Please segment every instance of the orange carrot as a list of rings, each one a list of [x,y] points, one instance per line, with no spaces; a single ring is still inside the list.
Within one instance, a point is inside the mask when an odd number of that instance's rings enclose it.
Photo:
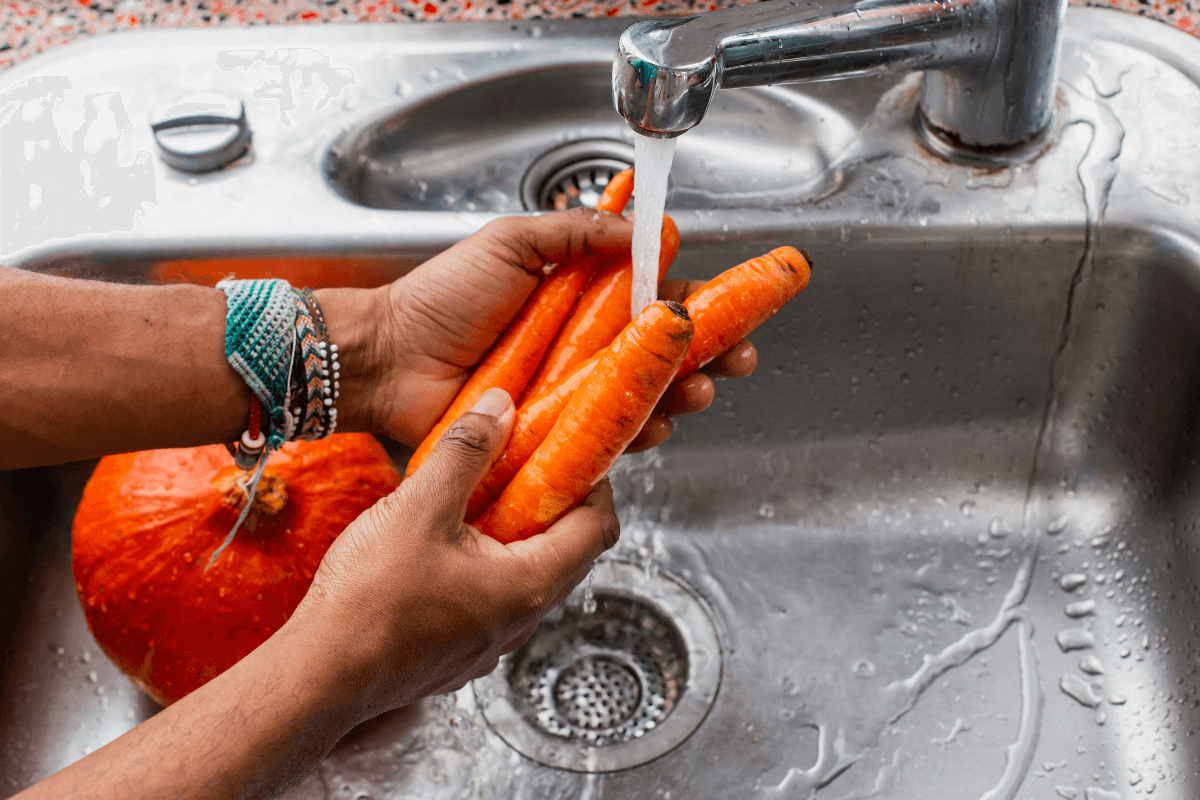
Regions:
[[[519,315],[459,391],[451,405],[414,452],[407,465],[405,476],[410,477],[424,461],[447,428],[475,403],[488,388],[504,388],[515,401],[519,399],[559,330],[602,259],[591,255],[556,269],[529,298]],[[629,168],[615,175],[606,186],[596,208],[618,214],[622,213],[634,188],[633,169]]]
[[[503,388],[515,400],[521,395],[559,329],[567,318],[593,271],[595,262],[587,259],[561,266],[552,276],[543,280],[501,338],[467,380],[447,410],[414,452],[406,469],[406,477],[411,476],[427,457],[442,434],[490,388]]]
[[[807,286],[811,263],[805,254],[790,247],[782,247],[730,269],[705,284],[684,302],[694,325],[694,337],[674,382],[682,381],[746,336]],[[510,438],[503,452],[470,499],[466,519],[472,519],[495,499],[542,442],[572,395],[592,368],[599,355],[594,355],[556,384],[523,402],[516,413]]]
[[[619,214],[623,212],[632,194],[634,187],[634,168],[628,168],[613,176],[607,184],[597,205],[597,209]]]
[[[692,374],[723,353],[780,310],[782,306],[806,287],[810,276],[810,262],[807,256],[794,248],[785,246],[745,262],[724,272],[707,283],[687,298],[684,303],[695,322],[695,336],[678,373],[681,378]]]
[[[601,354],[585,380],[566,405],[547,437],[499,496],[473,523],[482,531],[503,543],[526,539],[545,530],[588,495],[640,430],[672,380],[690,344],[694,328],[683,305],[669,301],[659,301],[646,308]]]
[[[483,480],[476,488],[469,501],[465,519],[473,519],[497,497],[545,439],[574,393],[588,375],[599,356],[599,353],[579,366],[568,376],[548,390],[522,404],[516,412],[509,440]]]
[[[608,345],[630,320],[632,260],[626,257],[601,266],[579,301],[574,311],[560,330],[539,369],[526,390],[526,397],[532,397],[548,389],[571,372],[577,366]],[[663,277],[677,254],[680,243],[679,232],[672,219],[665,214],[661,242],[659,280]]]

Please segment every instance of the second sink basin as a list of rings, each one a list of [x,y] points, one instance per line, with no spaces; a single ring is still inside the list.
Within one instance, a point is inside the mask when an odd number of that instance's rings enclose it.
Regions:
[[[553,173],[577,163],[585,166],[591,153],[615,155],[631,166],[633,133],[611,106],[611,64],[602,62],[528,71],[466,85],[345,134],[332,147],[326,161],[327,177],[347,199],[370,207],[415,210],[461,210],[506,213],[542,210],[523,195],[536,195]],[[794,202],[827,193],[836,183],[836,173],[828,168],[834,158],[850,144],[862,119],[870,114],[879,95],[895,81],[878,82],[876,95],[862,86],[849,96],[835,88],[732,90],[718,93],[703,124],[680,139],[673,166],[670,205],[677,209],[701,209]],[[549,156],[553,168],[540,163]],[[522,192],[528,181],[538,184]]]

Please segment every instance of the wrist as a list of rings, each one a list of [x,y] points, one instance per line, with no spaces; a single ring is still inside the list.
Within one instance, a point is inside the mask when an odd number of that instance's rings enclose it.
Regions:
[[[297,702],[311,713],[326,720],[338,738],[351,728],[369,717],[363,695],[371,677],[365,668],[366,660],[360,657],[325,615],[312,613],[303,602],[290,619],[259,649],[275,674],[281,676],[280,684],[288,689]]]
[[[330,342],[337,345],[340,365],[340,393],[337,403],[338,431],[375,431],[375,395],[382,382],[386,366],[377,355],[375,343],[381,338],[377,335],[378,320],[383,318],[381,304],[385,298],[380,290],[356,289],[322,289],[314,292],[326,321]]]

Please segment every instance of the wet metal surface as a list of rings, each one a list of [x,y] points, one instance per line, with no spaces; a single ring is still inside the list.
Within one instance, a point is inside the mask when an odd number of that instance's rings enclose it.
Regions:
[[[490,729],[471,689],[425,702],[358,728],[288,798],[806,797],[1188,799],[1200,796],[1198,587],[1200,288],[1200,42],[1149,22],[1106,11],[1068,12],[1054,138],[1040,159],[1020,167],[985,172],[947,164],[925,152],[912,131],[919,83],[840,82],[810,101],[837,109],[855,132],[823,173],[820,200],[789,184],[709,188],[713,203],[671,208],[684,237],[674,275],[701,279],[783,243],[805,247],[815,258],[812,286],[755,335],[761,362],[752,379],[721,382],[711,410],[682,421],[668,445],[619,462],[612,475],[624,527],[617,557],[680,578],[711,607],[724,647],[717,700],[691,737],[658,759],[626,771],[588,774],[545,766],[520,755]],[[309,251],[392,259],[396,273],[491,218],[461,206],[443,212],[369,208],[326,183],[321,169],[332,146],[391,119],[410,120],[435,97],[569,55],[585,75],[611,56],[615,25],[583,23],[545,27],[469,26],[414,32],[289,31],[287,37],[365,35],[367,40],[306,43],[330,65],[321,89],[291,82],[292,102],[246,97],[255,134],[253,159],[193,183],[137,153],[152,150],[145,116],[169,83],[207,59],[215,92],[288,69],[279,32],[239,31],[237,42],[171,50],[151,87],[121,88],[116,72],[72,62],[70,47],[43,69],[70,77],[50,120],[27,98],[0,130],[6,181],[0,188],[0,246],[9,264],[143,280],[156,257]],[[154,711],[91,644],[73,593],[67,536],[88,463],[8,475],[0,479],[0,790],[13,792],[109,740]],[[59,147],[78,160],[87,141],[154,191],[127,223],[94,199],[72,228],[27,232],[30,182],[51,187]],[[120,100],[129,126],[73,144],[55,131]],[[463,75],[405,94],[394,87],[420,64],[460,63]],[[713,150],[712,158],[755,159],[753,125]],[[216,53],[240,45],[261,55],[242,64]],[[74,203],[43,189],[44,209]],[[12,81],[41,80],[32,61]],[[140,64],[156,52],[145,35]]]

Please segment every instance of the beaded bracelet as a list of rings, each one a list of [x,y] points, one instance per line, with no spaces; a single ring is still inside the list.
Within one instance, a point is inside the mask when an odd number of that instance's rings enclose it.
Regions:
[[[300,292],[316,324],[320,339],[318,347],[322,362],[319,371],[322,396],[321,403],[324,407],[324,425],[321,437],[330,435],[336,430],[337,420],[337,410],[335,404],[340,394],[340,365],[338,361],[338,346],[330,342],[323,312],[312,291],[305,287]]]

